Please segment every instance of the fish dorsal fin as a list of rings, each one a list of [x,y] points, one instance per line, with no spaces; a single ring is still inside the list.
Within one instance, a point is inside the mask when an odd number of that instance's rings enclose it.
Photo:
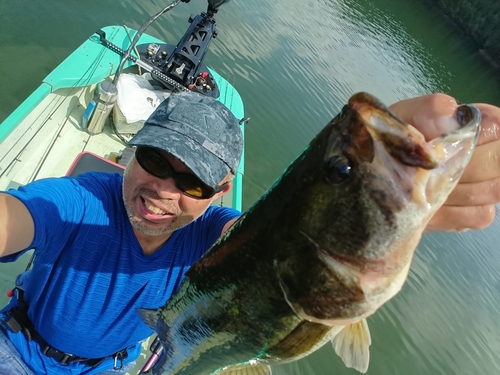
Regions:
[[[221,371],[217,372],[216,371],[216,375],[272,375],[272,371],[270,366],[266,365],[250,365],[252,366],[235,367],[231,367]]]
[[[356,323],[347,325],[341,332],[332,339],[332,344],[336,352],[341,358],[347,367],[351,367],[363,373],[367,371],[369,363],[369,347],[371,344],[371,337],[366,319],[363,319]]]

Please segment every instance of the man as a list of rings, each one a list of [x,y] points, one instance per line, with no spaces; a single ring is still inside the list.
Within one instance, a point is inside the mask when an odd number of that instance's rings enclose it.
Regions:
[[[241,137],[237,121],[224,106],[212,99],[188,93],[173,95],[157,109],[130,144],[138,146],[135,158],[131,160],[123,179],[114,175],[90,173],[77,178],[50,179],[33,183],[18,191],[0,195],[0,254],[4,260],[16,258],[23,249],[34,248],[38,256],[28,278],[24,283],[27,314],[35,329],[35,340],[27,341],[22,330],[17,333],[5,327],[0,332],[0,374],[67,374],[122,373],[140,353],[140,341],[152,333],[136,314],[136,307],[153,308],[163,305],[182,280],[184,273],[234,221],[239,214],[231,209],[209,207],[212,201],[228,191],[241,154]],[[429,229],[458,230],[488,226],[494,218],[494,205],[500,198],[495,188],[500,180],[500,168],[489,160],[500,160],[499,132],[494,132],[500,122],[500,108],[479,104],[484,117],[481,145],[476,149],[470,167],[446,204],[431,221]],[[457,103],[447,95],[435,94],[397,103],[392,108],[400,117],[418,127],[429,139],[457,125],[452,118]]]
[[[153,333],[142,323],[136,311],[138,307],[155,308],[163,305],[180,283],[189,266],[197,260],[235,220],[241,214],[233,209],[211,206],[212,202],[230,190],[232,177],[236,172],[242,154],[242,137],[239,122],[224,105],[214,99],[193,93],[175,94],[162,103],[129,144],[137,147],[135,157],[128,165],[123,178],[116,174],[89,173],[77,178],[48,179],[36,182],[2,197],[1,205],[7,230],[0,247],[4,260],[19,256],[19,250],[35,248],[36,259],[25,285],[24,301],[29,308],[26,312],[10,311],[5,320],[12,318],[5,333],[29,368],[24,370],[27,374],[100,373],[104,370],[123,367],[118,373],[123,373],[141,352],[140,342]],[[9,374],[23,373],[11,359]],[[17,323],[24,327],[18,333],[12,332]],[[26,341],[26,329],[32,337],[32,341]],[[0,355],[0,370],[6,366]]]

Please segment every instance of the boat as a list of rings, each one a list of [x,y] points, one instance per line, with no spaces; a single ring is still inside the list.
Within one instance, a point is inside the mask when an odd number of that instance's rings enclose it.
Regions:
[[[191,85],[191,90],[215,97],[229,108],[238,119],[242,119],[242,128],[244,132],[244,111],[242,99],[237,90],[221,76],[202,63],[209,43],[216,31],[214,13],[204,12],[194,18],[190,17],[190,27],[177,45],[171,45],[139,31],[120,26],[104,27],[91,36],[47,76],[36,90],[13,111],[0,125],[0,189],[19,186],[41,178],[65,175],[80,152],[89,152],[117,162],[126,145],[125,141],[134,134],[129,124],[111,126],[109,117],[97,116],[99,108],[95,109],[93,118],[87,115],[95,102],[96,90],[102,89],[103,84],[112,83],[117,69],[123,64],[123,74],[138,74],[140,70],[149,69],[156,82],[165,86],[165,92],[187,89]],[[230,201],[222,203],[241,210],[242,182],[244,163],[244,156],[234,181],[233,193],[227,195]],[[122,59],[133,39],[139,35],[136,49],[140,56],[131,55],[126,59]],[[209,89],[199,89],[199,81],[212,83]],[[112,112],[110,117],[122,119],[118,105],[117,110]],[[197,38],[205,33],[202,41]],[[176,71],[182,71],[182,77]],[[183,70],[178,68],[184,64]],[[192,65],[189,70],[188,63]]]
[[[237,90],[223,77],[202,62],[211,40],[216,34],[215,14],[226,0],[208,0],[208,10],[188,19],[189,25],[184,35],[177,44],[169,44],[144,32],[151,23],[178,4],[190,0],[176,0],[148,19],[137,31],[123,26],[108,26],[98,30],[86,40],[45,78],[35,91],[14,110],[0,125],[0,190],[6,190],[24,185],[38,179],[78,174],[90,170],[121,172],[135,150],[126,143],[139,129],[157,104],[172,92],[190,90],[216,98],[230,109],[236,118],[240,119],[243,135],[245,124],[243,101]],[[243,152],[242,160],[235,176],[232,191],[213,203],[235,208],[241,211],[244,158]],[[25,262],[28,269],[32,260],[25,256],[16,262]],[[135,108],[135,113],[126,113],[130,106]],[[4,285],[5,291],[14,285]]]

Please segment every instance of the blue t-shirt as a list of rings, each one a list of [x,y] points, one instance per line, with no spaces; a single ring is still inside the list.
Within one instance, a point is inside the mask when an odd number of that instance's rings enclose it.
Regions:
[[[29,315],[37,330],[48,343],[61,351],[88,358],[104,357],[147,338],[154,332],[141,321],[136,308],[157,308],[163,305],[181,283],[187,270],[220,236],[223,226],[230,220],[239,216],[239,212],[229,208],[212,206],[199,218],[192,223],[174,232],[165,244],[151,256],[145,256],[135,236],[124,206],[122,196],[122,179],[121,175],[90,172],[74,178],[67,177],[39,180],[9,193],[21,200],[31,213],[35,224],[35,234],[32,246],[36,256],[25,291],[25,298],[29,306]],[[13,257],[4,257],[1,261],[10,261]]]

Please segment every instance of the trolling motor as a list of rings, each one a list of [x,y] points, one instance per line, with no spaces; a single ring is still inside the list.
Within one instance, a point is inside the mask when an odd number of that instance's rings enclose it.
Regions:
[[[176,0],[148,19],[140,28],[126,51],[106,39],[105,33],[100,29],[96,32],[100,37],[100,41],[104,46],[122,56],[122,59],[112,82],[103,82],[97,87],[95,95],[83,114],[82,125],[90,134],[96,134],[101,132],[105,121],[109,116],[116,100],[117,93],[116,86],[126,60],[130,60],[150,73],[152,78],[163,88],[174,92],[190,90],[216,98],[219,98],[219,90],[215,80],[203,62],[206,53],[211,40],[217,36],[216,25],[214,17],[220,6],[230,0],[208,0],[208,6],[207,11],[189,18],[190,25],[186,32],[177,45],[151,43],[136,46],[140,57],[131,56],[131,52],[146,29],[160,16],[182,2],[187,3],[191,0]],[[125,143],[126,143],[115,127],[115,134]]]
[[[196,16],[191,15],[189,19],[190,26],[176,46],[152,43],[147,45],[141,45],[137,46],[140,58],[155,68],[151,73],[153,78],[162,84],[165,88],[175,91],[181,87],[216,98],[220,95],[216,82],[203,62],[204,57],[208,49],[211,40],[217,36],[216,23],[214,16],[222,5],[230,0],[208,0],[208,10]],[[181,0],[187,3],[191,0]]]
[[[176,46],[168,44],[158,44],[154,43],[148,44],[138,45],[137,48],[141,60],[148,63],[155,68],[159,70],[162,74],[158,74],[152,73],[152,77],[167,89],[174,91],[178,90],[180,85],[188,90],[195,91],[216,98],[219,96],[219,91],[216,83],[203,61],[211,40],[217,36],[216,22],[213,16],[215,11],[209,5],[209,10],[198,15],[191,15],[188,21],[190,25],[184,35]],[[165,81],[163,75],[171,79]],[[178,85],[173,84],[172,80],[178,84]]]

